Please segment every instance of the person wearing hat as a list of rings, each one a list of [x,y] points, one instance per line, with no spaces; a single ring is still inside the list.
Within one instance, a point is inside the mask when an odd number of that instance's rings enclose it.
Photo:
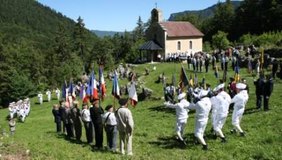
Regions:
[[[113,105],[107,105],[105,109],[107,112],[103,114],[103,122],[104,124],[107,137],[107,145],[109,150],[114,152],[116,151],[116,147],[117,129],[117,123],[116,118],[113,112]]]
[[[170,102],[169,101],[164,103],[164,104],[166,107],[176,109],[176,133],[179,139],[186,145],[185,141],[184,140],[183,135],[186,123],[187,123],[188,116],[188,112],[189,112],[188,108],[190,104],[186,99],[186,93],[184,92],[178,95],[178,100],[179,102],[175,104],[173,104]]]
[[[38,99],[40,106],[43,102],[43,95],[40,91],[38,95]]]
[[[125,154],[125,146],[127,146],[127,155],[133,155],[132,148],[132,141],[134,124],[133,117],[131,112],[128,108],[128,99],[123,98],[119,100],[120,108],[119,107],[115,113],[115,114],[117,121],[117,127],[119,132],[120,142],[120,152],[123,154]]]
[[[216,95],[212,99],[211,97],[212,107],[213,123],[213,128],[215,132],[215,136],[219,136],[222,140],[222,142],[226,142],[225,136],[224,135],[222,131],[223,126],[225,123],[227,116],[228,116],[229,106],[231,102],[231,98],[229,94],[223,90],[225,85],[223,82],[222,84],[220,84],[213,90]]]
[[[90,109],[90,114],[92,122],[94,126],[95,136],[95,145],[94,147],[98,149],[102,149],[103,147],[103,130],[102,115],[104,112],[103,108],[99,106],[99,99],[94,99],[93,96],[90,100],[91,104],[92,102],[92,107]]]
[[[236,87],[237,94],[232,98],[231,103],[234,103],[234,108],[232,116],[232,124],[234,127],[231,131],[231,133],[237,132],[238,130],[241,136],[245,136],[245,134],[243,130],[241,129],[240,124],[245,108],[245,106],[248,100],[249,96],[246,90],[245,91],[246,85],[242,83],[238,83],[237,82]]]
[[[75,134],[75,139],[76,137],[77,142],[81,142],[82,128],[81,118],[80,109],[78,108],[79,104],[78,101],[74,101],[73,103],[73,107],[71,109],[71,118],[73,122]]]
[[[198,100],[196,104],[193,104],[189,105],[188,109],[192,110],[196,110],[195,127],[194,135],[203,146],[202,150],[208,150],[208,147],[203,137],[204,137],[204,134],[208,120],[209,113],[211,109],[211,101],[209,97],[208,96],[209,91],[205,90],[202,89],[198,95],[199,101]]]
[[[87,143],[90,144],[93,142],[93,134],[92,125],[90,113],[87,103],[84,103],[82,107],[83,107],[82,111],[81,112],[81,118],[84,124],[85,132],[86,130],[86,135]]]

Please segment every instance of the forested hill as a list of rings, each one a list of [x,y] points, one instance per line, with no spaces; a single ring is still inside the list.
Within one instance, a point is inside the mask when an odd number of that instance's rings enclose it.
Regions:
[[[72,77],[74,78],[82,74],[83,67],[86,63],[85,59],[89,59],[91,51],[97,40],[96,36],[84,27],[83,19],[79,17],[76,22],[34,0],[0,0],[0,88],[0,105],[28,96],[36,94],[39,90],[43,91],[48,87],[60,87],[65,78],[68,80]]]
[[[176,13],[172,13],[169,18],[169,19],[167,20],[172,21],[176,20],[176,17],[181,16],[183,16],[187,14],[194,14],[198,16],[203,19],[208,18],[213,16],[217,6],[217,4],[216,4],[212,6],[202,10],[190,10]],[[234,9],[238,8],[241,4],[242,1],[231,1],[231,3],[234,7]],[[225,3],[224,1],[223,5]]]

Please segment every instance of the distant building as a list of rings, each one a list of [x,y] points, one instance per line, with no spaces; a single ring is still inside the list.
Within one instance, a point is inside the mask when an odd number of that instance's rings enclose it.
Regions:
[[[186,57],[192,53],[193,54],[196,52],[202,51],[202,43],[204,34],[197,29],[194,25],[189,22],[173,21],[164,21],[163,19],[161,10],[154,8],[151,12],[151,24],[146,31],[146,37],[148,41],[152,41],[161,47],[163,49],[153,52],[150,58],[149,56],[148,58],[152,60],[157,61],[161,58],[167,60],[170,56],[174,55],[179,56]]]

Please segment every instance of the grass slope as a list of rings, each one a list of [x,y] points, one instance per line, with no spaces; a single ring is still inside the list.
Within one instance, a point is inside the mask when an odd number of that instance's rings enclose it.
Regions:
[[[189,117],[185,133],[188,144],[185,148],[174,139],[175,115],[175,111],[163,107],[163,100],[146,100],[138,103],[136,108],[130,108],[134,117],[135,126],[133,138],[133,150],[134,156],[130,157],[124,156],[103,151],[92,151],[90,146],[83,144],[78,144],[65,140],[64,137],[55,133],[55,124],[51,113],[52,105],[58,101],[54,100],[50,103],[46,102],[40,107],[37,103],[37,98],[32,98],[32,111],[25,123],[17,123],[16,134],[12,137],[2,137],[0,141],[0,154],[4,157],[16,155],[22,159],[89,159],[182,159],[280,159],[282,156],[282,140],[281,136],[282,130],[282,107],[282,87],[281,80],[276,79],[275,81],[273,94],[270,99],[270,106],[271,110],[269,112],[259,111],[255,110],[255,94],[252,75],[247,74],[243,68],[240,75],[246,78],[250,88],[250,98],[247,104],[246,109],[241,126],[246,132],[246,137],[242,138],[237,135],[232,135],[228,132],[231,128],[231,114],[229,115],[223,130],[226,135],[228,141],[226,144],[222,144],[219,139],[215,140],[208,138],[207,140],[210,150],[206,152],[201,150],[201,146],[193,144],[192,138],[194,127],[194,113],[189,111]],[[149,76],[141,77],[141,81],[144,81],[144,85],[154,91],[153,97],[161,97],[163,94],[162,84],[155,83],[159,74],[164,73],[169,78],[168,82],[171,82],[172,73],[175,73],[178,82],[181,64],[165,63],[161,64],[149,64],[141,65],[135,68],[135,72],[142,74],[146,67],[151,69],[153,65],[157,67],[157,71],[152,71]],[[8,113],[7,108],[0,110],[0,120],[1,130],[9,131],[8,124],[5,118]],[[214,77],[213,72],[207,73],[198,73],[199,81],[205,76],[208,82],[214,87],[217,81]],[[103,107],[110,103],[114,103],[110,92],[112,84],[108,80],[108,97],[102,104]],[[84,127],[82,141],[86,142]],[[188,76],[192,72],[187,70],[187,65],[183,64],[187,71]],[[120,80],[120,84],[125,84],[126,80]],[[207,132],[211,127],[210,122],[207,127]],[[233,76],[233,70],[228,76]],[[28,156],[25,150],[30,150]],[[104,145],[106,145],[105,138]]]

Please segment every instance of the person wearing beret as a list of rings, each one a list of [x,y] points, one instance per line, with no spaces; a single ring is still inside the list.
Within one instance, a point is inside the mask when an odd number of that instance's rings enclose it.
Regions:
[[[235,133],[235,132],[239,131],[240,135],[241,136],[245,136],[245,133],[240,126],[241,119],[242,119],[245,108],[245,106],[249,98],[249,96],[246,90],[246,84],[241,83],[237,83],[236,86],[236,88],[237,94],[232,98],[231,103],[234,103],[234,108],[232,116],[232,124],[234,127],[231,131],[231,133]]]
[[[128,99],[120,99],[119,102],[120,106],[115,113],[115,114],[117,121],[117,127],[119,132],[120,144],[120,152],[123,154],[125,154],[125,146],[127,146],[127,155],[133,155],[132,148],[132,141],[133,133],[134,123],[131,111],[128,108]]]
[[[190,104],[186,99],[186,93],[184,92],[178,95],[178,100],[179,102],[175,104],[173,104],[170,102],[169,101],[164,103],[165,106],[169,108],[173,108],[176,109],[176,133],[179,139],[186,145],[186,144],[183,137],[184,129],[187,122],[188,116],[188,112],[189,112],[188,108]]]
[[[99,100],[97,99],[92,99],[90,100],[93,106],[90,109],[90,113],[92,122],[94,126],[95,136],[95,145],[94,147],[98,149],[102,149],[103,145],[103,129],[102,116],[101,116],[104,112],[104,110],[99,105]]]
[[[115,152],[116,150],[117,132],[117,123],[115,115],[113,111],[113,105],[107,105],[105,109],[107,112],[103,114],[103,120],[105,128],[107,139],[107,145],[109,150]]]

